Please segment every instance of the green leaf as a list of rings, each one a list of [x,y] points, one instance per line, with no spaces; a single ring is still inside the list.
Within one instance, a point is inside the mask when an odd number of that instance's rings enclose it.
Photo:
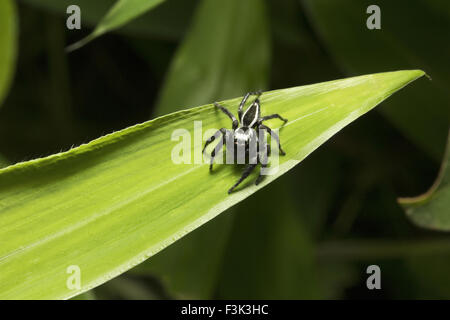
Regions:
[[[442,1],[379,0],[375,3],[381,8],[381,30],[369,30],[366,26],[366,19],[371,15],[366,13],[367,7],[374,3],[368,0],[356,1],[304,0],[305,8],[309,15],[311,23],[318,33],[329,51],[346,74],[350,76],[376,72],[380,70],[389,70],[419,68],[425,70],[433,80],[414,84],[415,89],[407,94],[399,93],[379,110],[408,138],[437,160],[441,159],[445,144],[448,125],[450,98],[447,89],[450,85],[450,65],[448,61],[450,50],[450,42],[441,40],[447,38],[450,27],[450,7]],[[434,97],[431,105],[429,97]]]
[[[77,49],[98,37],[108,32],[118,28],[142,14],[155,7],[165,0],[118,0],[115,4],[102,19],[91,34],[83,39],[67,47],[67,51],[72,51]]]
[[[450,148],[450,130],[447,141],[447,147],[440,171],[439,175],[432,187],[425,193],[419,196],[411,198],[399,198],[398,201],[406,211],[408,217],[416,224],[422,227],[444,231],[450,231]]]
[[[0,107],[3,102],[10,86],[13,76],[16,60],[17,32],[18,34],[17,25],[17,17],[15,3],[11,0],[5,0],[0,2],[0,79]]]
[[[183,104],[190,105],[202,104],[229,96],[237,96],[247,91],[266,88],[270,61],[270,38],[267,23],[267,16],[264,1],[258,0],[231,0],[227,1],[202,1],[194,17],[192,26],[174,58],[156,110],[157,115],[178,111]],[[139,272],[146,271],[157,275],[162,279],[167,291],[174,297],[202,299],[212,298],[217,281],[234,216],[230,211],[226,214],[191,233],[186,238],[160,253],[141,267]],[[249,41],[256,44],[252,47],[259,52],[249,56],[241,51]]]
[[[207,164],[174,164],[171,157],[173,150],[180,142],[170,140],[174,130],[185,128],[195,140],[190,145],[190,154],[200,156],[203,142],[194,136],[194,121],[202,121],[203,131],[230,126],[230,121],[211,104],[171,114],[113,133],[71,150],[44,158],[16,164],[0,170],[0,298],[69,298],[95,287],[135,266],[266,185],[292,168],[342,128],[374,107],[393,93],[424,74],[419,69],[375,74],[267,92],[260,97],[264,114],[280,113],[290,120],[279,133],[287,155],[280,158],[276,174],[267,176],[258,187],[250,179],[229,196],[227,191],[240,175],[235,166],[217,165],[213,175],[209,172]],[[77,265],[81,272],[81,289],[69,289],[67,267]],[[221,102],[235,112],[241,98]],[[272,119],[267,125],[277,128],[280,123]]]
[[[211,299],[221,270],[224,253],[230,234],[234,219],[235,210],[231,208],[219,216],[203,225],[169,247],[154,256],[130,271],[135,274],[156,276],[161,282],[165,290],[172,298],[181,299]]]

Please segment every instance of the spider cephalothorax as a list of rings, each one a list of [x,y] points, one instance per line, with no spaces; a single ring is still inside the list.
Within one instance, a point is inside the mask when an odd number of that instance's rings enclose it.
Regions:
[[[261,117],[259,96],[263,93],[259,92],[250,92],[245,95],[240,104],[238,110],[238,116],[239,122],[236,118],[229,110],[217,103],[213,104],[226,114],[232,121],[232,130],[221,128],[212,136],[206,142],[202,152],[204,152],[207,146],[222,134],[222,138],[211,153],[210,171],[212,170],[214,158],[221,149],[225,142],[227,149],[227,153],[233,153],[234,161],[240,164],[248,164],[241,177],[227,192],[230,193],[246,178],[247,178],[260,162],[262,168],[267,167],[268,157],[270,154],[270,145],[258,137],[260,132],[267,131],[278,143],[280,154],[285,154],[281,147],[278,135],[262,123],[263,121],[276,118],[286,122],[288,120],[276,114]],[[255,95],[256,97],[249,107],[243,113],[243,108],[250,95]],[[260,173],[254,184],[258,185],[264,176]]]

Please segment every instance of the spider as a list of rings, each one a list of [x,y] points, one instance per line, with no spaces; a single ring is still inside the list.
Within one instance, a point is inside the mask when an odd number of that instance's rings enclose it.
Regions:
[[[202,153],[204,153],[206,147],[222,134],[222,139],[211,152],[210,171],[212,171],[214,159],[217,153],[221,150],[224,143],[226,144],[227,153],[231,151],[234,155],[234,159],[240,159],[239,163],[246,163],[247,165],[238,181],[228,190],[228,194],[232,193],[235,188],[245,179],[246,179],[260,162],[261,168],[267,167],[268,157],[271,151],[270,145],[265,142],[260,143],[256,132],[266,131],[277,141],[280,153],[285,155],[280,143],[278,135],[262,123],[267,120],[277,118],[285,122],[289,121],[278,114],[274,114],[262,117],[260,115],[260,102],[259,98],[263,92],[260,91],[247,93],[243,98],[238,108],[238,114],[239,122],[236,118],[230,111],[215,101],[214,106],[219,109],[229,117],[232,121],[232,130],[221,128],[212,136],[206,141]],[[243,108],[248,99],[252,95],[257,97],[243,113]],[[254,184],[258,185],[263,180],[262,168]],[[232,143],[226,143],[228,141]]]

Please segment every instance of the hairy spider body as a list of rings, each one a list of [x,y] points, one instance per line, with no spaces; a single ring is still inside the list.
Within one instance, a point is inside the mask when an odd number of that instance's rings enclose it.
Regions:
[[[245,95],[238,108],[238,119],[226,108],[217,103],[214,103],[215,107],[219,109],[227,115],[232,121],[232,130],[221,128],[212,136],[206,142],[202,152],[204,152],[207,146],[217,138],[223,136],[211,153],[210,171],[212,170],[214,159],[216,155],[222,148],[225,142],[227,150],[227,157],[231,152],[234,156],[234,162],[240,164],[247,164],[240,179],[227,191],[231,193],[242,181],[248,177],[258,164],[263,168],[267,167],[268,158],[270,155],[270,145],[260,139],[259,133],[265,131],[277,141],[280,153],[285,155],[280,143],[278,135],[262,123],[264,121],[277,118],[285,122],[289,121],[277,114],[261,117],[261,109],[259,97],[263,93],[259,91],[257,92],[250,92]],[[246,102],[251,95],[256,95],[255,99],[247,109],[243,111]],[[263,180],[262,169],[255,183],[257,185]]]

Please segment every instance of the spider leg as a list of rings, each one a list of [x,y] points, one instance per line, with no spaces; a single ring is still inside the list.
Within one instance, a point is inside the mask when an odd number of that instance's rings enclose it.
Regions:
[[[264,176],[262,173],[261,173],[264,168],[267,168],[268,164],[268,156],[269,156],[271,151],[270,146],[271,145],[265,144],[263,151],[262,149],[259,158],[259,160],[261,164],[261,169],[259,174],[255,182],[255,185],[257,185],[263,180]]]
[[[225,137],[227,133],[227,130],[224,128],[220,128],[215,134],[209,138],[208,139],[205,143],[204,147],[202,151],[202,155],[203,154],[207,146],[215,140],[220,133]]]
[[[242,119],[243,108],[246,102],[250,95],[255,95],[257,96],[255,100],[256,101],[257,101],[259,97],[262,93],[262,91],[260,90],[253,92],[248,92],[243,98],[239,106],[238,111],[238,115],[239,119]]]
[[[223,137],[212,151],[211,154],[210,167],[210,171],[212,171],[214,159],[217,153],[222,149],[223,145],[224,144],[226,139],[226,135],[224,134],[223,133]]]
[[[285,155],[285,153],[282,148],[280,143],[278,135],[274,132],[268,127],[264,125],[261,124],[259,127],[260,128],[266,130],[271,136],[272,137],[277,141],[281,155]]]
[[[219,103],[215,102],[214,101],[214,106],[218,108],[229,117],[232,121],[232,126],[233,130],[237,128],[239,124],[239,123],[235,116],[226,108],[220,105]]]
[[[264,121],[277,118],[285,122],[285,124],[288,120],[282,117],[278,114],[274,114],[266,116],[265,116],[259,119],[258,122],[261,123]]]
[[[233,192],[234,188],[235,188],[246,178],[247,178],[257,165],[258,164],[249,164],[245,169],[241,177],[240,178],[228,191],[229,194]]]

